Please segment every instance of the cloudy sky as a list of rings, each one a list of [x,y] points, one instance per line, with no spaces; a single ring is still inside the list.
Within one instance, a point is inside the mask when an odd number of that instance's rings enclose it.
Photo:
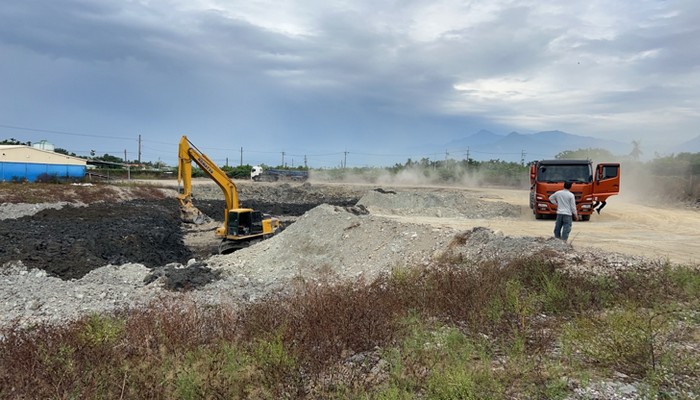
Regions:
[[[638,139],[648,150],[689,140],[700,133],[700,2],[693,0],[461,0],[349,1],[315,0],[26,0],[5,2],[0,9],[0,138],[35,142],[42,139],[83,156],[92,151],[137,159],[138,135],[142,137],[142,159],[176,164],[177,144],[183,134],[218,163],[239,164],[242,146],[244,163],[288,164],[333,167],[346,160],[348,166],[393,164],[395,160],[424,157],[439,159],[432,149],[484,129],[500,134],[554,130],[627,142]]]

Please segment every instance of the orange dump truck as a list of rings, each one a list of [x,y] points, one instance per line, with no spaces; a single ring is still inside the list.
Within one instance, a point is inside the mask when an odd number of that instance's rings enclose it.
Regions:
[[[577,212],[581,220],[589,220],[595,206],[599,204],[604,205],[608,197],[618,194],[620,182],[620,163],[605,163],[597,164],[594,171],[590,160],[541,160],[533,163],[530,167],[530,206],[536,218],[540,219],[547,215],[556,215],[556,206],[549,201],[549,196],[562,189],[566,181],[572,182],[571,192],[575,195],[576,200]]]

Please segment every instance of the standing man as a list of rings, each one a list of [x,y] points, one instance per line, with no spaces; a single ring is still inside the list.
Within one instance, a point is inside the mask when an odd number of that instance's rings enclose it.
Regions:
[[[572,220],[576,220],[578,219],[574,194],[570,190],[572,186],[572,182],[568,181],[564,183],[564,189],[558,191],[551,195],[549,199],[551,203],[557,206],[557,215],[554,230],[554,235],[556,238],[564,240],[566,242],[572,227]]]

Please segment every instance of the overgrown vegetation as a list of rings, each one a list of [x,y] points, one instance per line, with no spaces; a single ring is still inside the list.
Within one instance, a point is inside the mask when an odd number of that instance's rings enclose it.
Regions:
[[[197,307],[185,298],[154,303],[150,308],[124,311],[111,315],[92,315],[62,326],[11,327],[3,329],[0,344],[0,398],[220,398],[453,399],[564,398],[575,389],[599,380],[628,378],[647,398],[695,398],[700,383],[699,319],[700,272],[690,268],[659,266],[595,277],[571,275],[549,258],[532,258],[478,265],[446,258],[441,266],[428,269],[404,268],[368,284],[361,281],[336,285],[298,282],[294,294],[272,296],[236,310],[232,305]]]

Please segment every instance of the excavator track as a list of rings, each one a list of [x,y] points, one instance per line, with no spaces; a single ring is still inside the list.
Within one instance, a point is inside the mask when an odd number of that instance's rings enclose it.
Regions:
[[[262,240],[262,238],[258,239],[250,240],[230,240],[226,239],[222,240],[219,246],[219,254],[229,254],[241,249],[251,246],[253,244],[258,242]]]

